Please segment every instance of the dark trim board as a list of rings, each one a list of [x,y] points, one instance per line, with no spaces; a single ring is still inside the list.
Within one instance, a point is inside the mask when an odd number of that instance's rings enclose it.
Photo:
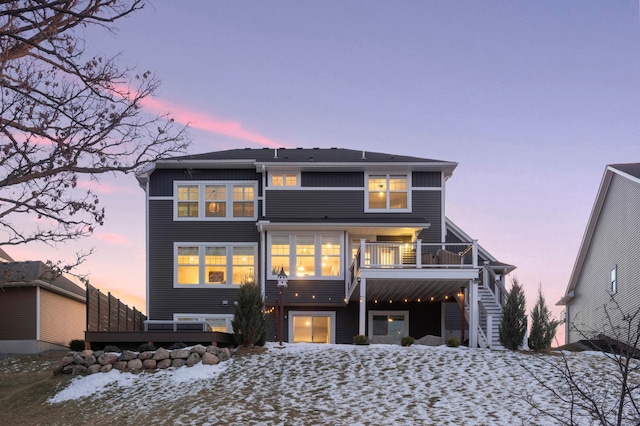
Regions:
[[[121,349],[136,348],[141,344],[146,343],[153,343],[156,348],[163,347],[168,347],[178,342],[182,342],[186,344],[198,344],[226,347],[234,346],[233,337],[229,333],[206,331],[140,331],[136,332],[85,332],[85,347],[90,350],[92,345],[103,347],[108,344],[112,344],[117,346]]]

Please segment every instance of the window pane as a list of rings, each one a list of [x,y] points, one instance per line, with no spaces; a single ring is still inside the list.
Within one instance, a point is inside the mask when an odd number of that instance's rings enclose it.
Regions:
[[[254,268],[255,264],[254,251],[252,247],[233,247],[233,284],[237,284],[254,283]]]
[[[198,265],[199,261],[199,251],[198,247],[178,247],[178,264],[185,264]]]
[[[368,180],[369,200],[369,209],[387,209],[387,180],[386,175],[370,175]]]
[[[315,275],[315,236],[296,236],[296,276],[311,276]]]
[[[183,201],[187,200],[190,201],[198,201],[198,185],[178,185],[178,200]]]
[[[340,239],[336,236],[322,236],[322,276],[340,276],[340,260],[341,256]]]
[[[294,343],[301,343],[299,342],[312,343],[312,317],[308,316],[293,316],[293,337]]]
[[[179,284],[199,284],[199,266],[178,266],[178,275],[177,279]]]
[[[405,192],[391,192],[390,195],[390,208],[393,209],[406,209],[407,207],[407,193]]]
[[[297,186],[297,175],[285,175],[285,186]]]
[[[233,185],[233,217],[254,217],[254,187],[246,185]]]
[[[286,274],[289,275],[290,259],[290,249],[289,236],[273,236],[271,242],[271,271],[273,275],[278,275],[282,266]]]
[[[390,191],[407,191],[408,188],[407,183],[407,176],[405,175],[391,175],[389,181],[389,187]]]
[[[197,185],[180,185],[177,187],[178,207],[178,212],[177,210],[178,217],[198,217],[198,205],[199,193]]]
[[[312,343],[330,343],[330,317],[318,316],[314,316],[312,319]]]
[[[226,284],[226,273],[227,269],[226,265],[227,261],[227,251],[226,247],[205,247],[205,283],[210,284]]]
[[[272,175],[271,178],[271,186],[283,186],[284,184],[284,176],[280,174],[276,175]]]
[[[205,217],[226,217],[226,185],[207,185],[205,188]]]
[[[386,315],[382,316],[378,315],[373,315],[373,335],[382,336],[386,336],[388,333],[388,318]]]

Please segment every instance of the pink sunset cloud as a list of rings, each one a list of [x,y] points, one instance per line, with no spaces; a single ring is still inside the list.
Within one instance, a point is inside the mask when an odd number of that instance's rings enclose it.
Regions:
[[[241,123],[233,121],[226,121],[218,119],[206,113],[194,111],[162,99],[148,97],[142,100],[142,105],[149,110],[160,115],[169,112],[172,118],[178,123],[209,132],[227,136],[259,144],[276,148],[281,147],[286,147],[286,145],[244,128]],[[114,93],[129,93],[132,98],[136,93],[133,89],[122,86],[117,86]]]
[[[111,184],[89,180],[87,181],[79,181],[77,185],[78,188],[90,190],[93,192],[101,194],[111,194],[123,192],[127,191],[115,185]]]
[[[131,245],[131,242],[124,236],[120,234],[112,233],[96,233],[95,236],[97,239],[116,245]]]

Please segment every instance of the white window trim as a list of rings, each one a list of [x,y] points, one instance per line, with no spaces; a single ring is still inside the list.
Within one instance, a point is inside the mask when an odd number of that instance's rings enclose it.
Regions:
[[[330,333],[330,344],[335,344],[336,317],[336,311],[289,311],[287,315],[288,319],[288,342],[291,343],[293,342],[293,320],[294,316],[322,316],[330,318],[330,323],[331,328]]]
[[[300,232],[287,233],[285,232],[277,232],[273,233],[269,233],[267,239],[267,279],[277,279],[277,274],[273,274],[273,265],[271,265],[271,245],[273,236],[285,236],[289,237],[290,256],[289,275],[288,280],[344,280],[344,256],[345,250],[344,235],[341,233],[330,233]],[[339,273],[337,276],[325,276],[319,275],[299,277],[295,275],[296,255],[296,251],[295,236],[314,236],[315,249],[315,270],[321,272],[322,251],[321,250],[323,236],[339,237],[341,250],[340,255],[336,257],[340,260]]]
[[[296,189],[301,187],[301,172],[269,172],[267,182],[268,180],[268,188],[272,190],[285,190]],[[296,185],[289,185],[291,186],[283,185],[277,186],[272,184],[272,177],[277,175],[288,176],[296,176]]]
[[[404,335],[401,337],[409,336],[409,311],[405,310],[399,310],[395,311],[391,310],[368,310],[368,337],[373,340],[373,317],[380,315],[387,315],[385,316],[395,315],[399,316],[400,315],[404,316]]]
[[[221,181],[215,180],[210,181],[174,181],[173,195],[173,217],[174,221],[253,221],[257,220],[258,214],[258,182],[251,180],[243,180],[235,181],[225,180]],[[215,186],[213,185],[226,186],[226,207],[227,209],[225,217],[207,217],[205,214],[205,186]],[[254,202],[253,216],[249,217],[233,217],[233,185],[238,185],[253,186],[254,192]],[[187,185],[198,186],[198,217],[182,217],[178,216],[178,187]]]
[[[226,320],[227,333],[233,333],[232,325],[232,321],[235,315],[231,314],[195,314],[173,313],[173,321],[179,321],[179,317],[197,318],[197,321],[201,321],[204,322],[208,319],[222,319]]]
[[[253,248],[254,254],[254,284],[257,280],[258,250],[258,243],[239,243],[217,242],[208,242],[204,243],[200,242],[174,242],[174,247],[173,266],[174,270],[173,275],[173,287],[182,289],[191,288],[231,289],[238,289],[242,283],[220,284],[207,284],[205,280],[205,247],[227,247],[227,261],[226,265],[227,269],[226,276],[230,277],[234,276],[228,272],[232,272],[233,247],[249,247]],[[178,247],[198,247],[199,251],[199,284],[178,284]]]
[[[387,213],[403,213],[412,212],[412,174],[409,172],[365,172],[364,193],[364,213],[378,213],[382,212]],[[403,209],[393,209],[389,208],[379,209],[373,209],[369,208],[369,189],[368,185],[370,176],[380,176],[385,175],[388,180],[390,175],[403,175],[407,177],[407,208]],[[387,196],[387,202],[389,202],[389,189],[386,190]]]
[[[610,295],[614,295],[617,294],[618,286],[618,265],[616,264],[611,268],[609,278],[609,289],[608,291]],[[614,275],[615,273],[615,277],[614,279]]]

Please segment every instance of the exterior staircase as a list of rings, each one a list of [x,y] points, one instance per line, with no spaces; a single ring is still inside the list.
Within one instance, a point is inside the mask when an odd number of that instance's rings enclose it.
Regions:
[[[478,288],[479,303],[481,311],[480,316],[480,327],[484,332],[485,336],[492,335],[488,344],[491,349],[502,348],[499,339],[499,330],[501,322],[502,312],[502,307],[497,303],[491,290],[487,287],[481,284]],[[492,316],[492,323],[491,330],[487,329],[488,316]]]

